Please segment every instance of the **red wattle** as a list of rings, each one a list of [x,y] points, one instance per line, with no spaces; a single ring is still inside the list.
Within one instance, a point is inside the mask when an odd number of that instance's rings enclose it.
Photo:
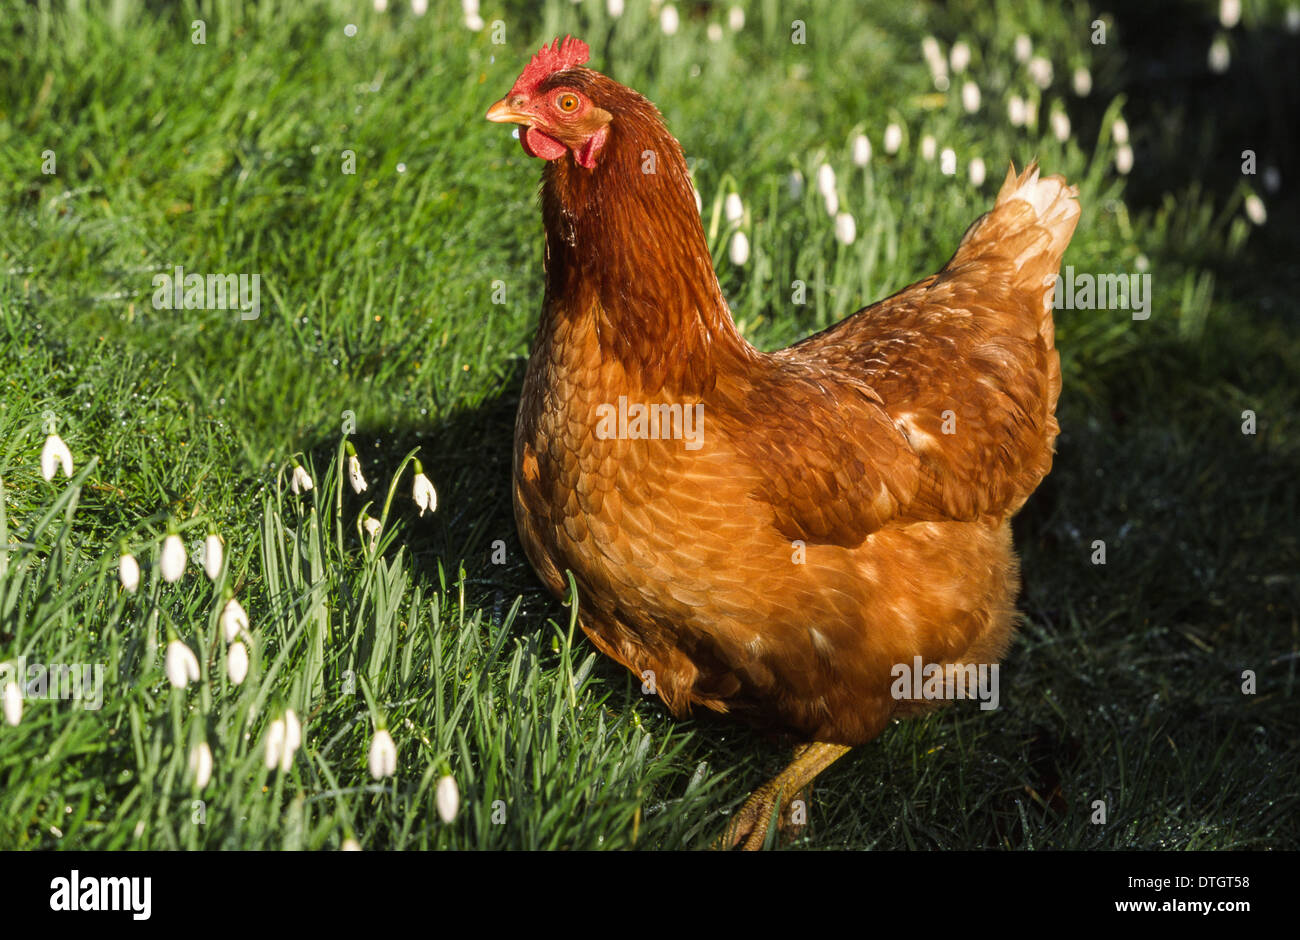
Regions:
[[[525,152],[531,156],[550,161],[563,156],[566,150],[565,146],[558,141],[533,127],[527,127],[520,137],[521,144]]]

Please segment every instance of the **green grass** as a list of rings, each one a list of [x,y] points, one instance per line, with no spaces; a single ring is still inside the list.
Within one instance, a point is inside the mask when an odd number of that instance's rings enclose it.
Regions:
[[[1024,570],[1024,628],[1003,669],[1000,710],[955,709],[891,728],[820,778],[800,848],[1295,848],[1297,844],[1297,460],[1296,214],[1228,160],[1255,113],[1225,77],[1202,94],[1222,107],[1158,111],[1132,89],[1149,53],[1115,21],[1105,47],[1089,43],[1090,10],[1031,0],[934,4],[752,3],[742,32],[726,29],[727,5],[683,4],[680,31],[666,38],[643,0],[612,21],[602,2],[484,3],[483,19],[505,23],[505,44],[464,28],[455,2],[413,18],[404,2],[379,15],[368,2],[0,3],[0,358],[0,661],[103,664],[103,708],[28,698],[19,726],[0,725],[0,848],[332,848],[353,837],[365,848],[703,848],[736,804],[788,758],[787,744],[720,719],[676,720],[576,632],[571,610],[543,594],[516,542],[508,492],[513,411],[542,288],[536,163],[484,115],[544,39],[570,31],[591,41],[594,65],[654,99],[690,158],[722,284],[749,339],[767,349],[786,344],[936,269],[996,191],[1007,161],[1039,160],[1078,183],[1084,215],[1066,261],[1082,272],[1152,271],[1155,294],[1149,321],[1111,310],[1058,312],[1065,376],[1057,466],[1015,524]],[[218,310],[154,310],[152,277],[179,264],[191,272],[260,274],[263,310],[256,321]],[[982,108],[966,115],[958,89],[938,95],[919,50],[925,35],[971,44]],[[214,585],[193,562],[176,585],[161,581],[156,554],[169,529],[192,544],[213,528],[226,540],[227,568]],[[1233,75],[1266,74],[1283,7],[1247,3]],[[218,613],[229,590],[250,612],[252,667],[240,686],[229,681]],[[304,744],[288,773],[265,769],[267,727],[289,707],[303,719]],[[813,182],[822,161],[836,168],[841,209],[856,216],[857,241],[839,245]],[[182,692],[167,683],[162,652],[173,634],[198,653],[202,679]],[[73,480],[39,476],[46,411],[77,461]],[[1202,84],[1213,4],[1178,6],[1198,44],[1181,63]],[[1054,64],[1054,84],[1040,92],[1011,52],[1022,30]],[[396,777],[373,781],[366,756],[376,725],[390,729],[400,754]],[[742,195],[751,259],[732,265],[723,198]],[[340,476],[343,431],[350,425],[371,489],[358,498]],[[1111,122],[1126,114],[1139,159],[1130,178],[1115,172]],[[420,517],[410,498],[414,451],[440,492],[437,513]],[[434,789],[445,774],[457,779],[462,810],[451,824],[438,819]],[[917,155],[926,133],[959,155],[955,177]],[[115,570],[124,545],[145,569],[138,593],[122,592]],[[1005,107],[1011,93],[1039,102],[1036,126],[1012,128]],[[187,764],[200,740],[214,752],[214,773],[200,793]],[[1253,229],[1241,210],[1248,191],[1267,195],[1270,223]],[[1051,107],[1068,109],[1074,132],[1063,144],[1047,128]],[[849,140],[861,130],[875,151],[865,169],[851,163]],[[881,135],[892,120],[906,129],[902,151],[886,155]],[[293,459],[312,470],[314,490],[289,492]],[[374,550],[358,521],[363,510],[384,524]],[[1075,66],[1092,70],[1090,96],[1069,91]],[[976,155],[989,167],[979,188],[965,174]],[[806,22],[808,44],[789,42],[793,18]],[[792,281],[808,283],[808,304],[791,304]],[[1094,539],[1107,542],[1107,565],[1091,564]],[[1243,410],[1257,413],[1258,434],[1241,434]],[[1257,694],[1241,693],[1243,669],[1257,674]]]

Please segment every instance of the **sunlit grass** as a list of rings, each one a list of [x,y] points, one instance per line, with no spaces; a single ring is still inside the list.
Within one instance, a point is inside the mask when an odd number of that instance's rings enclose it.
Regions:
[[[1003,671],[1003,707],[991,714],[957,709],[901,726],[834,767],[817,785],[807,846],[898,848],[1227,848],[1295,846],[1295,696],[1297,339],[1237,290],[1258,238],[1241,212],[1247,186],[1181,184],[1162,201],[1138,203],[1116,166],[1115,121],[1126,115],[1124,43],[1090,44],[1091,11],[1032,1],[935,5],[811,3],[799,8],[809,42],[791,43],[791,13],[773,1],[747,4],[744,29],[732,30],[727,5],[682,5],[678,32],[666,38],[650,3],[631,0],[616,20],[601,2],[502,5],[506,43],[465,28],[456,4],[375,13],[370,2],[32,5],[6,0],[0,59],[0,353],[6,362],[0,421],[0,661],[104,664],[103,707],[28,697],[18,726],[0,725],[0,846],[99,848],[402,848],[703,847],[723,828],[725,811],[785,760],[785,745],[723,720],[676,721],[576,631],[571,609],[543,595],[517,545],[508,493],[513,405],[541,294],[541,226],[534,198],[539,167],[503,129],[481,119],[543,39],[570,31],[591,41],[594,65],[652,98],[687,151],[722,286],[747,337],[766,349],[789,343],[938,268],[998,189],[1008,163],[1034,160],[1077,183],[1084,215],[1066,261],[1085,272],[1151,271],[1155,294],[1147,322],[1113,310],[1058,312],[1065,377],[1057,468],[1016,525],[1024,560],[1026,626]],[[261,275],[263,314],[250,322],[229,311],[154,309],[152,277],[174,268]],[[225,539],[226,569],[213,583],[193,559],[177,584],[161,580],[157,552],[171,530],[191,548],[211,530]],[[231,681],[219,611],[232,593],[250,613],[248,677]],[[268,729],[289,708],[302,720],[305,740],[287,772],[265,766]],[[47,411],[76,458],[73,478],[39,476]],[[933,33],[945,58],[960,38],[972,60],[939,92],[921,46]],[[163,651],[173,635],[197,655],[201,678],[182,691],[167,682]],[[373,779],[366,756],[379,726],[398,744],[396,776]],[[416,456],[439,489],[438,511],[421,516],[411,498]],[[838,212],[853,215],[855,238],[838,241],[818,176],[832,168]],[[1022,32],[1055,70],[1041,89],[1013,51]],[[355,446],[370,488],[356,495],[343,473],[344,437]],[[459,815],[443,823],[434,792],[448,774],[460,790]],[[123,591],[116,570],[125,549],[144,569],[138,592]],[[212,777],[199,789],[189,755],[203,742],[213,753]],[[1133,125],[1139,161],[1170,130]],[[1021,95],[1038,114],[1028,127],[1008,121],[1009,97]],[[1049,126],[1053,108],[1070,114],[1072,134],[1060,141]],[[312,474],[313,490],[291,492],[292,460]],[[978,83],[981,107],[965,111],[960,86]],[[1108,565],[1088,562],[1094,539],[1108,541]],[[1264,6],[1247,18],[1262,29],[1282,13]],[[1090,70],[1090,95],[1070,87],[1075,68]],[[736,231],[750,244],[743,265],[730,257]],[[865,166],[852,159],[857,134],[872,144]],[[1258,695],[1241,695],[1244,669],[1258,673]],[[1258,434],[1240,434],[1245,409],[1258,413]],[[1108,825],[1090,821],[1096,799],[1109,805]],[[206,45],[191,43],[193,20],[206,22]],[[896,153],[884,145],[891,122],[902,130]],[[382,526],[372,546],[362,513]],[[937,152],[956,152],[948,175]]]

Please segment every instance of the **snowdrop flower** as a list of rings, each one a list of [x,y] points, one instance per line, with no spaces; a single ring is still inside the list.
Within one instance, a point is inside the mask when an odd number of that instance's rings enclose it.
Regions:
[[[119,559],[119,579],[122,586],[126,591],[133,593],[138,589],[140,578],[140,570],[136,559],[128,553],[124,552]]]
[[[1134,162],[1134,153],[1130,145],[1124,144],[1117,150],[1115,161],[1118,172],[1123,175],[1127,175],[1132,169]]]
[[[1032,54],[1032,41],[1028,35],[1024,34],[1018,34],[1014,41],[1014,54],[1017,61],[1023,64],[1028,62]]]
[[[1208,64],[1210,69],[1217,74],[1221,74],[1227,71],[1231,62],[1231,53],[1225,37],[1221,35],[1215,38],[1208,51]]]
[[[268,729],[265,757],[265,765],[270,771],[277,768],[286,773],[292,766],[294,756],[301,743],[301,726],[293,709],[287,709],[282,718],[272,721]]]
[[[732,6],[729,11],[729,26],[732,31],[739,31],[744,28],[745,20],[745,14],[743,9],[738,6]]]
[[[437,784],[435,797],[438,814],[444,823],[451,823],[457,815],[459,804],[459,794],[457,785],[454,778],[448,775],[441,778]]]
[[[286,761],[282,766],[285,770],[292,762],[293,754],[300,748],[302,741],[302,728],[296,712],[291,708],[286,710],[284,717],[285,727],[285,736],[284,743],[286,754]]]
[[[249,657],[247,649],[241,641],[236,641],[229,646],[227,653],[227,676],[234,685],[241,685],[247,675],[249,667]]]
[[[1240,20],[1242,10],[1240,0],[1220,0],[1219,9],[1219,19],[1224,28],[1230,29],[1236,26]]]
[[[57,434],[51,434],[47,436],[43,447],[40,460],[42,476],[47,482],[53,479],[57,467],[61,466],[66,478],[70,478],[73,470],[73,463],[71,454],[67,446]]]
[[[349,441],[346,445],[347,459],[347,472],[350,484],[356,494],[362,494],[369,486],[364,478],[359,460],[352,444]]]
[[[23,709],[23,695],[19,686],[15,681],[10,681],[5,684],[2,694],[4,719],[11,726],[17,726],[21,720]]]
[[[1050,60],[1041,56],[1035,56],[1028,63],[1028,71],[1031,78],[1040,89],[1046,89],[1051,85],[1053,76],[1053,68]]]
[[[202,742],[192,748],[189,757],[189,768],[196,786],[200,790],[204,789],[210,780],[213,766],[213,757],[209,746],[206,742]]]
[[[792,199],[798,200],[802,196],[804,189],[804,178],[801,172],[796,169],[791,172],[787,179],[788,190]]]
[[[668,4],[662,10],[660,16],[660,23],[662,31],[666,35],[672,36],[678,31],[679,25],[679,15],[674,5]]]
[[[949,86],[947,61],[942,53],[938,41],[932,36],[926,36],[922,41],[922,52],[929,68],[936,87],[941,91],[945,91]]]
[[[423,16],[427,11],[428,4],[427,0],[411,0],[412,13],[417,17]]]
[[[941,50],[937,39],[931,35],[927,35],[922,40],[922,53],[928,64],[929,63],[942,58]]]
[[[819,166],[817,174],[817,183],[818,191],[824,196],[830,193],[835,193],[836,189],[836,174],[832,167],[828,164],[823,163]]]
[[[610,17],[617,18],[621,16],[624,11],[624,0],[607,0],[607,10]]]
[[[238,639],[241,633],[247,633],[250,623],[247,613],[238,600],[231,597],[224,606],[219,619],[225,642],[231,643]]]
[[[370,538],[369,548],[373,551],[376,545],[382,530],[382,525],[379,520],[367,515],[363,519],[363,527]]]
[[[1069,139],[1071,130],[1071,123],[1067,114],[1063,111],[1057,110],[1052,113],[1051,120],[1051,125],[1054,135],[1060,142],[1064,142]]]
[[[901,147],[902,141],[902,131],[900,126],[895,123],[890,123],[885,129],[883,141],[885,150],[887,154],[896,154]]]
[[[986,168],[982,158],[976,157],[969,162],[968,173],[970,181],[974,186],[980,186],[984,183],[986,176]]]
[[[1089,70],[1085,67],[1080,66],[1075,69],[1073,73],[1072,80],[1073,90],[1078,97],[1087,97],[1090,93],[1092,86],[1092,78]]]
[[[710,23],[706,30],[707,39],[711,42],[719,42],[723,38],[724,32],[722,26],[716,23]]]
[[[200,677],[200,669],[198,661],[192,650],[184,643],[178,639],[173,639],[168,644],[165,656],[165,670],[168,680],[175,688],[182,689],[186,688],[190,681],[197,681]]]
[[[421,462],[417,459],[415,463],[416,474],[413,484],[413,498],[420,511],[418,515],[423,516],[426,510],[432,512],[436,511],[437,505],[437,495],[431,480],[425,475]]]
[[[205,539],[203,557],[203,564],[205,572],[210,579],[215,581],[221,573],[224,557],[223,543],[219,535],[210,532]]]
[[[1008,115],[1011,125],[1018,127],[1025,126],[1028,122],[1028,109],[1024,99],[1017,94],[1013,94],[1008,101]]]
[[[369,770],[372,777],[377,780],[394,775],[396,767],[397,755],[395,743],[386,729],[379,729],[373,737],[369,751]]]
[[[183,574],[187,558],[183,542],[177,534],[171,534],[166,537],[161,551],[160,568],[164,580],[168,583],[175,583]]]
[[[1264,225],[1267,219],[1267,212],[1264,203],[1257,194],[1251,194],[1245,199],[1244,208],[1247,216],[1254,225],[1259,226]]]
[[[265,765],[268,770],[273,770],[282,762],[284,755],[285,724],[283,719],[274,719],[268,727],[265,749]]]
[[[297,494],[310,491],[314,488],[314,484],[310,476],[302,466],[295,462],[291,482],[291,489],[294,494]]]
[[[386,11],[388,4],[388,0],[373,0],[373,4],[374,10],[378,13],[382,13]]]
[[[835,236],[838,241],[847,246],[852,244],[856,237],[856,227],[854,217],[849,213],[838,213],[835,218]]]
[[[464,23],[469,30],[476,32],[480,32],[485,26],[485,21],[477,14],[465,16]]]
[[[945,148],[940,155],[940,168],[943,175],[952,176],[956,174],[957,163],[955,151],[950,148]]]
[[[742,266],[746,264],[749,258],[750,250],[749,242],[747,237],[743,231],[736,231],[731,239],[730,248],[730,257],[733,264],[737,266]]]
[[[963,84],[962,91],[962,103],[964,108],[967,113],[975,113],[979,109],[981,101],[981,93],[978,85],[974,81],[968,80]]]
[[[935,157],[937,149],[937,142],[933,136],[928,134],[922,137],[920,152],[923,159],[927,161],[932,161]]]
[[[1129,140],[1129,129],[1126,121],[1122,118],[1117,118],[1113,123],[1111,129],[1111,135],[1114,141],[1118,144],[1126,144]]]
[[[838,214],[839,208],[838,195],[833,189],[823,195],[825,209],[828,216],[833,217]]]
[[[465,17],[476,15],[480,12],[480,5],[479,0],[462,0],[462,11]]]
[[[949,60],[953,73],[961,73],[967,68],[971,60],[971,50],[968,44],[963,41],[958,41],[953,46],[951,50]]]
[[[725,215],[729,223],[735,223],[742,220],[744,213],[743,203],[738,194],[731,193],[726,197],[725,204]]]
[[[342,851],[361,851],[361,847],[357,841],[353,838],[346,838],[342,843],[340,849]]]
[[[855,165],[861,167],[865,167],[869,163],[872,151],[870,141],[865,135],[859,134],[854,137],[852,144],[852,159]]]

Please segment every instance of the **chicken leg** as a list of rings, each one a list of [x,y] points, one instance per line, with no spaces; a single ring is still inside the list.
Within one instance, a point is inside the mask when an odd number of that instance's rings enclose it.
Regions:
[[[739,843],[746,852],[761,849],[765,841],[768,825],[774,811],[780,812],[786,801],[786,794],[796,794],[808,786],[815,777],[850,750],[849,746],[827,743],[812,743],[797,747],[793,761],[780,773],[749,796],[715,846],[719,848],[735,848]]]

